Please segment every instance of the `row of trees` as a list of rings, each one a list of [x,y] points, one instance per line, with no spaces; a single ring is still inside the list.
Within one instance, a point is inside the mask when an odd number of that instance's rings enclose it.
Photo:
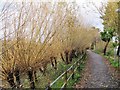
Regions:
[[[114,36],[116,39],[117,42],[118,40],[118,46],[117,55],[119,55],[120,49],[120,32],[119,25],[120,19],[119,21],[120,18],[119,17],[120,13],[118,12],[117,11],[119,7],[119,2],[108,2],[106,8],[105,6],[105,11],[101,18],[102,18],[104,22],[103,21],[104,28],[104,32],[101,32],[101,37],[103,41],[107,42],[104,49],[104,56],[106,54],[106,50],[109,43],[112,39]]]
[[[97,36],[98,32],[98,31],[93,28],[91,28],[91,26],[85,24],[81,15],[78,15],[79,8],[78,7],[75,3],[61,3],[63,2],[55,3],[42,3],[44,2],[38,3],[28,3],[23,2],[21,3],[17,3],[13,2],[15,3],[6,3],[3,8],[1,12],[1,18],[2,28],[1,30],[4,34],[2,39],[1,37],[2,47],[2,51],[0,59],[0,71],[2,72],[1,76],[3,80],[8,82],[12,88],[19,88],[21,84],[20,76],[24,73],[27,75],[30,83],[30,86],[32,89],[36,87],[35,86],[36,74],[39,69],[44,74],[48,63],[49,64],[51,64],[56,70],[57,68],[57,62],[58,60],[62,60],[67,64],[71,63],[73,57],[77,56],[78,53],[82,53],[85,52],[86,48],[90,47],[91,44]]]

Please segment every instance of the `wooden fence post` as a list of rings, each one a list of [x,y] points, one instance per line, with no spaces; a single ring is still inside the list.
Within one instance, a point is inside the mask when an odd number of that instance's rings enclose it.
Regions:
[[[52,90],[51,86],[57,82],[61,77],[65,77],[63,78],[64,80],[64,82],[60,90],[65,90],[67,87],[68,82],[71,78],[74,79],[75,77],[75,71],[78,70],[80,71],[81,69],[80,64],[82,63],[81,60],[82,58],[83,60],[83,56],[75,62],[74,63],[73,65],[72,65],[65,71],[56,79],[50,84],[50,82],[47,84],[49,85],[47,85],[45,90]],[[70,75],[69,76],[67,75],[70,71]],[[72,72],[72,73],[71,74],[71,72]]]
[[[47,85],[45,90],[52,90],[51,86],[50,88],[50,83],[47,84],[49,85]]]

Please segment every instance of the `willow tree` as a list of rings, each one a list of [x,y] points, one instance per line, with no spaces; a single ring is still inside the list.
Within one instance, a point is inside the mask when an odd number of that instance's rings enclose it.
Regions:
[[[78,51],[79,52],[85,52],[86,48],[89,47],[90,47],[90,46],[93,41],[95,37],[94,34],[95,36],[98,32],[97,33],[93,33],[94,35],[91,34],[91,33],[96,31],[92,30],[92,27],[88,25],[84,24],[84,22],[81,15],[78,15],[77,13],[79,9],[77,7],[77,10],[73,10],[76,8],[72,7],[71,8],[67,10],[65,21],[66,23],[64,24],[64,28],[61,30],[59,31],[61,31],[59,35],[59,37],[61,41],[62,45],[61,46],[63,50],[62,54],[61,52],[61,59],[62,57],[63,61],[67,62],[65,63],[68,64],[72,61],[72,58],[76,55],[74,54]]]
[[[9,13],[6,13],[4,17],[2,18],[6,18],[1,22],[5,25],[9,22],[9,26],[6,26],[3,29],[4,33],[3,44],[3,50],[1,60],[1,68],[3,80],[5,80],[9,83],[12,88],[19,88],[19,87],[21,84],[20,77],[23,73],[26,74],[27,74],[30,84],[30,88],[33,89],[35,88],[35,74],[38,69],[39,69],[43,72],[44,72],[46,68],[48,63],[51,63],[56,70],[56,68],[57,63],[56,62],[56,58],[61,51],[61,45],[59,42],[58,44],[54,42],[58,41],[58,35],[61,31],[66,23],[65,19],[67,12],[64,13],[63,10],[64,12],[68,8],[66,4],[65,5],[61,7],[60,4],[55,3],[54,5],[50,3],[34,3],[30,2],[32,3],[21,3],[11,4],[15,7],[16,7],[15,11],[17,11],[17,14],[13,14],[8,10]],[[58,12],[58,8],[61,11],[61,12]],[[53,58],[54,60],[54,65],[53,62]],[[16,79],[13,78],[16,77]],[[58,46],[59,43],[59,48]],[[59,19],[58,17],[59,15]],[[17,85],[16,83],[17,81]]]
[[[36,87],[35,83],[37,78],[36,77],[36,72],[39,70],[44,73],[46,69],[48,64],[51,64],[56,70],[57,68],[57,61],[60,55],[64,62],[65,61],[67,65],[71,62],[74,55],[76,51],[80,52],[85,51],[87,47],[89,47],[93,40],[94,36],[90,34],[91,30],[90,26],[83,25],[83,21],[79,21],[83,18],[78,19],[77,11],[75,6],[71,3],[53,3],[55,4],[49,3],[32,3],[34,2],[28,3],[24,2],[22,3],[12,3],[12,7],[16,7],[15,12],[11,12],[10,9],[14,10],[12,9],[14,8],[7,9],[2,18],[2,23],[4,28],[2,28],[3,32],[4,32],[2,42],[2,51],[0,59],[0,63],[1,65],[0,70],[2,71],[2,75],[3,80],[8,82],[11,88],[20,88],[21,84],[20,76],[23,75],[27,75],[29,80],[30,87],[31,89],[35,89]]]
[[[4,32],[3,49],[6,52],[2,52],[1,63],[3,75],[6,80],[10,85],[13,88],[20,86],[20,72],[22,75],[22,72],[27,73],[30,82],[30,86],[32,89],[35,88],[35,82],[34,77],[35,71],[43,66],[43,62],[46,67],[47,62],[48,64],[49,62],[49,58],[45,58],[50,54],[46,53],[45,53],[48,47],[50,42],[56,33],[56,29],[52,29],[54,28],[55,20],[54,20],[51,25],[51,16],[55,14],[50,10],[55,8],[53,7],[50,9],[49,10],[51,4],[49,3],[21,3],[19,4],[17,3],[13,5],[18,8],[14,9],[17,11],[17,14],[8,15],[12,13],[10,12],[6,14],[5,14],[6,19],[4,19],[3,23],[5,23],[5,26],[9,21],[10,26],[8,27],[7,25],[4,29],[3,27]],[[18,85],[16,85],[14,78],[14,74],[18,83]],[[36,6],[37,4],[37,8]],[[12,31],[12,35],[11,33]]]

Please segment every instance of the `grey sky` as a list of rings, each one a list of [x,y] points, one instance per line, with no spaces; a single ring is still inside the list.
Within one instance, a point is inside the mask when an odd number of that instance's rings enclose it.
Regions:
[[[102,31],[103,31],[103,25],[102,24],[103,20],[101,19],[100,18],[101,15],[100,14],[96,8],[97,6],[97,8],[101,8],[102,4],[101,6],[101,3],[105,3],[108,1],[106,0],[96,0],[98,1],[94,0],[77,0],[78,2],[76,3],[80,4],[81,8],[81,12],[83,16],[84,17],[86,22],[98,28]],[[94,6],[93,4],[94,2]]]
[[[96,3],[96,0],[70,0],[72,1],[76,1],[77,3],[80,7],[80,12],[84,18],[85,20],[84,21],[89,24],[98,28],[102,31],[103,30],[102,19],[100,19],[100,15],[97,10],[94,6],[92,6],[94,5],[89,2],[93,2],[98,8],[101,7],[101,2],[103,2],[104,4],[105,0],[98,0]],[[7,1],[5,0],[0,0],[0,11],[3,6],[3,2]],[[11,2],[13,0],[8,0],[8,2]],[[21,1],[19,0],[14,0],[19,2]],[[0,36],[1,38],[1,34],[2,34],[0,31]],[[49,1],[47,0],[42,0],[45,1]]]

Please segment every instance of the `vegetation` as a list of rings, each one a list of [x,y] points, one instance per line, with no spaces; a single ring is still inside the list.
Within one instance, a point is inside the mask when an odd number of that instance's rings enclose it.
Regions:
[[[100,40],[97,44],[96,52],[99,53],[103,52],[106,57],[107,57],[110,62],[114,67],[118,67],[119,69],[119,55],[118,55],[120,51],[119,49],[120,47],[120,42],[119,37],[120,39],[119,35],[120,37],[119,21],[120,21],[118,17],[119,17],[120,13],[118,12],[119,6],[119,4],[120,2],[109,2],[108,0],[107,5],[102,4],[102,6],[103,7],[99,8],[96,7],[98,11],[101,15],[101,19],[103,19],[104,31],[103,30],[100,34],[102,41]],[[104,48],[103,50],[102,52],[102,48]],[[118,57],[118,58],[116,57],[117,55]],[[117,47],[117,51],[116,49]]]
[[[106,30],[105,28],[104,32],[101,32],[101,38],[105,43],[106,41],[106,43],[105,47],[103,51],[103,52],[105,56],[106,54],[107,47],[110,41],[114,35],[114,30],[110,29]]]
[[[74,57],[78,57],[79,54],[83,54],[86,52],[86,48],[89,48],[94,40],[94,39],[98,33],[98,31],[97,31],[90,26],[83,23],[82,16],[77,14],[78,8],[78,6],[74,3],[58,2],[60,3],[43,3],[45,2],[37,3],[32,3],[23,2],[21,3],[9,3],[5,4],[0,14],[3,15],[0,19],[2,20],[3,26],[2,30],[4,34],[3,36],[5,36],[1,39],[2,45],[2,50],[0,60],[0,71],[2,72],[1,76],[3,81],[3,87],[19,88],[24,86],[22,81],[23,77],[27,76],[28,78],[29,86],[32,90],[36,88],[38,77],[37,79],[38,71],[39,71],[48,78],[48,74],[46,74],[47,70],[50,66],[51,65],[57,72],[58,66],[60,64],[59,62],[63,61],[67,65],[68,65],[72,62]],[[40,85],[43,82],[39,82]],[[16,10],[15,8],[11,7],[16,7]]]
[[[114,47],[116,47],[116,43],[114,43],[111,41],[110,40],[108,47],[107,45],[107,50],[105,55],[103,56],[106,57],[107,60],[109,60],[110,64],[117,69],[119,67],[118,62],[117,53]],[[95,52],[101,55],[103,55],[103,49],[106,44],[106,43],[101,40],[102,41],[99,41],[96,45],[97,48],[96,48]]]
[[[118,11],[117,13],[119,6],[119,4],[120,2],[108,2],[106,8],[105,7],[105,12],[103,13],[105,13],[102,17],[102,19],[105,21],[103,22],[104,28],[105,30],[110,28],[114,31],[116,32],[114,34],[117,39],[118,45],[117,56],[118,54],[120,50],[119,51],[120,45],[120,35],[119,22],[120,21],[118,17],[119,17],[120,13]]]

